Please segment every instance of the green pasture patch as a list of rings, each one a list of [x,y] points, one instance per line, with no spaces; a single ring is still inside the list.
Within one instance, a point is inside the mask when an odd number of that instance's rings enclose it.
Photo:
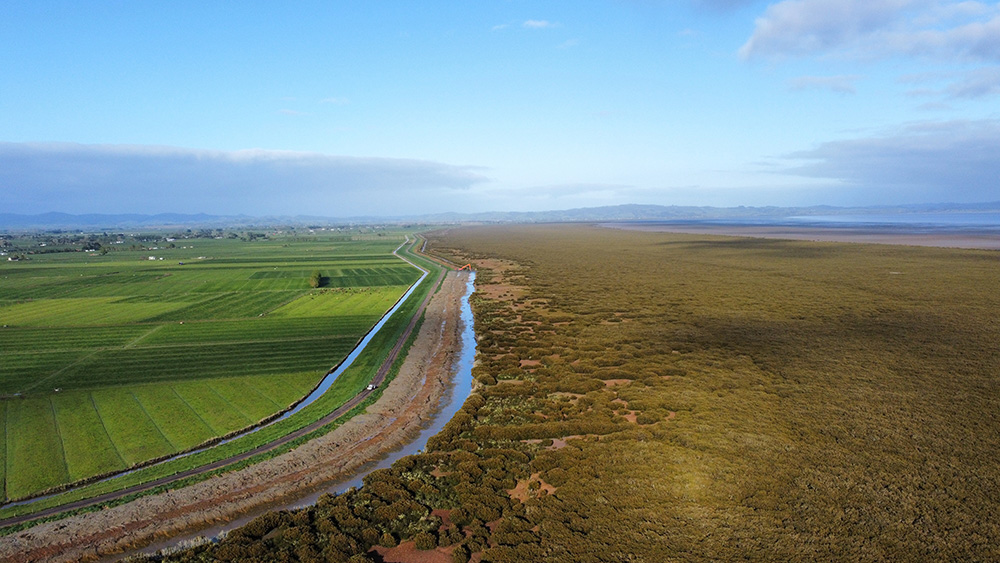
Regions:
[[[290,303],[271,312],[270,316],[281,317],[311,317],[353,315],[371,315],[376,319],[396,302],[406,290],[408,286],[391,286],[385,287],[343,290],[314,290]]]
[[[67,299],[50,299],[30,301],[6,307],[0,310],[0,323],[12,326],[73,326],[110,325],[141,321],[180,308],[180,304],[167,302],[153,303],[133,303],[123,302],[115,298],[69,298]]]
[[[258,376],[239,378],[242,384],[253,388],[259,393],[284,408],[305,397],[318,384],[325,374],[314,372],[303,372],[278,376]]]
[[[168,441],[178,450],[188,449],[213,437],[214,433],[208,425],[174,390],[170,384],[149,384],[130,387],[133,395]]]
[[[389,254],[400,240],[343,241],[333,244],[308,240],[286,243],[200,240],[192,242],[196,249],[115,250],[104,257],[79,253],[43,254],[0,271],[0,397],[23,392],[24,398],[2,399],[5,435],[0,483],[11,483],[8,493],[22,496],[58,484],[122,468],[202,443],[210,438],[244,428],[292,404],[311,391],[325,372],[337,364],[420,274]],[[317,269],[334,279],[330,286],[365,285],[320,291],[343,293],[340,298],[323,295],[320,307],[287,307],[311,291],[302,275]],[[24,459],[46,459],[38,476],[26,476]],[[40,421],[31,433],[18,432],[28,415]],[[33,436],[35,458],[23,457],[29,450],[21,436]],[[48,425],[36,402],[48,401]],[[164,256],[165,260],[147,261],[146,255]]]
[[[19,498],[60,484],[67,481],[69,477],[63,451],[61,436],[57,427],[52,405],[48,397],[7,401],[7,434],[8,438],[6,488],[8,498]]]
[[[70,481],[77,480],[110,471],[124,469],[126,465],[125,461],[120,457],[105,428],[90,393],[83,391],[65,392],[52,395],[51,399],[60,431]]]
[[[217,379],[207,382],[209,386],[226,402],[242,413],[250,420],[255,423],[282,408],[279,404],[272,399],[263,395],[252,386],[248,386],[238,379]]]
[[[92,396],[98,412],[116,449],[123,460],[130,465],[171,453],[178,450],[168,440],[150,417],[129,388],[108,388],[93,391]]]
[[[213,389],[206,380],[194,382],[176,383],[171,386],[175,392],[213,431],[217,435],[222,435],[247,426],[255,422],[221,398]]]

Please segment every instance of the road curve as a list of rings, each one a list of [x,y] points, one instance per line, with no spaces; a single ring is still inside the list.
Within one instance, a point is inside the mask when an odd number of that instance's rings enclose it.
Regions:
[[[47,517],[120,499],[134,494],[143,492],[187,478],[208,473],[215,470],[279,448],[333,422],[367,399],[375,390],[366,388],[326,416],[302,428],[252,450],[227,458],[168,476],[108,493],[42,510],[33,513],[0,520],[0,528],[11,526]],[[392,366],[434,294],[433,288],[427,294],[410,320],[404,331],[376,372],[372,382],[375,387],[381,386]],[[438,285],[447,272],[442,269],[433,282],[432,288]],[[400,256],[404,261],[411,262]]]

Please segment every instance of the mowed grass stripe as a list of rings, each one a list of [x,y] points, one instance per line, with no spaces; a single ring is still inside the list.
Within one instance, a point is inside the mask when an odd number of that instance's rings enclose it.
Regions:
[[[9,353],[28,352],[34,353],[52,351],[80,350],[107,347],[116,347],[124,345],[150,328],[142,326],[116,326],[112,327],[97,327],[75,328],[53,327],[42,328],[14,327],[0,328],[0,357]]]
[[[223,435],[253,423],[245,415],[226,403],[208,386],[207,381],[175,383],[173,389],[211,428],[216,435]]]
[[[103,350],[69,368],[49,384],[69,388],[90,388],[115,385],[123,381],[142,383],[159,381],[226,377],[235,374],[260,375],[328,369],[339,358],[347,354],[356,342],[355,338],[336,337],[295,340],[284,342],[253,342],[234,344],[213,344],[150,348],[140,347],[123,350]]]
[[[200,301],[152,318],[153,321],[183,321],[212,319],[217,320],[257,317],[297,298],[304,293],[304,288],[300,285],[299,291],[261,291],[224,293],[210,296]]]
[[[78,361],[89,352],[85,350],[79,351],[67,351],[40,353],[0,353],[0,395],[7,395],[26,392],[36,384],[39,380],[66,368]],[[47,386],[46,391],[52,391]]]
[[[7,480],[7,490],[8,498],[19,498],[66,482],[69,477],[65,460],[53,413],[53,409],[48,397],[8,401],[8,427],[10,447],[7,452],[9,461]]]
[[[0,323],[15,326],[90,326],[113,325],[141,321],[180,308],[184,304],[168,302],[133,303],[121,302],[116,298],[68,298],[30,301],[7,307],[0,313]]]
[[[180,324],[164,324],[157,332],[146,337],[141,342],[142,346],[176,345],[198,343],[225,343],[255,341],[276,341],[322,337],[327,338],[344,337],[358,339],[380,318],[375,314],[328,317],[304,318],[291,318],[272,316],[257,319],[238,321],[209,321]]]
[[[170,385],[145,385],[133,387],[133,394],[144,410],[172,445],[178,450],[184,450],[208,440],[214,435],[211,428],[176,394]]]
[[[111,439],[120,455],[129,466],[143,461],[168,454],[174,450],[163,434],[137,401],[129,388],[107,388],[93,391],[92,395],[96,406]]]
[[[124,469],[126,465],[111,440],[97,411],[90,393],[86,392],[69,392],[51,396],[57,424],[61,435],[69,479],[77,480],[103,472]]]

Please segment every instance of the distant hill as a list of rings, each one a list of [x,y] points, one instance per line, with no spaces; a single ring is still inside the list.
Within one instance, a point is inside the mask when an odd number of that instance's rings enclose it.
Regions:
[[[741,222],[768,221],[794,216],[875,215],[930,213],[969,213],[1000,212],[1000,201],[971,204],[950,203],[865,207],[810,206],[806,207],[747,207],[671,206],[634,204],[537,212],[519,212],[443,213],[392,217],[358,216],[353,217],[293,216],[234,216],[201,214],[72,214],[53,212],[35,215],[0,213],[0,230],[65,229],[107,229],[193,227],[263,227],[281,225],[324,225],[406,223],[514,223],[624,221],[737,221]]]

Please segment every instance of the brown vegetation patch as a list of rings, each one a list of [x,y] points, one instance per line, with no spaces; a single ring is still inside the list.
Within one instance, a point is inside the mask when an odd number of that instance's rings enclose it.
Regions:
[[[570,435],[559,438],[552,438],[552,445],[546,448],[548,450],[558,450],[563,448],[567,446],[569,440],[578,439],[583,439],[587,437],[583,435]]]
[[[606,387],[611,387],[628,384],[633,381],[630,379],[606,379],[608,380],[603,380]]]
[[[518,499],[522,504],[531,498],[536,498],[542,495],[549,495],[555,493],[558,488],[546,482],[540,477],[540,473],[533,473],[529,478],[525,479],[519,480],[515,488],[507,491],[511,498]]]
[[[441,529],[445,529],[452,526],[451,517],[451,510],[445,509],[435,509],[431,511],[432,516],[436,516],[441,518],[442,522]]]
[[[414,541],[405,541],[394,547],[388,548],[379,546],[372,549],[372,551],[377,552],[384,562],[389,563],[451,563],[454,546],[440,547],[430,550],[421,550],[417,549]]]

